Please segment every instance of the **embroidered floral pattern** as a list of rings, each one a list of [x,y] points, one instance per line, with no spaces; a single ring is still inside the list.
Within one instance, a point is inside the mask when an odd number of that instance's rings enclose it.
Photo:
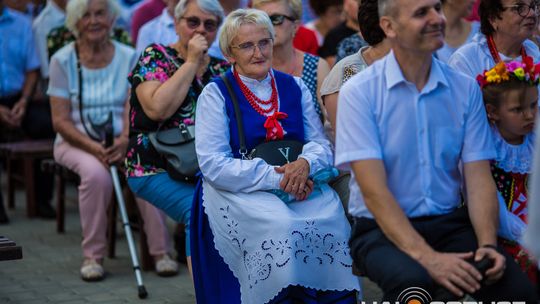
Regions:
[[[169,79],[184,62],[178,55],[177,51],[171,47],[152,44],[145,49],[128,78],[132,86],[130,118],[130,135],[126,160],[126,176],[144,176],[164,172],[165,163],[159,154],[155,151],[148,138],[148,133],[156,131],[159,127],[158,123],[152,120],[145,114],[135,93],[137,86],[146,81],[158,81],[162,83]],[[161,129],[163,130],[176,127],[181,123],[188,125],[195,125],[195,117],[196,101],[204,86],[210,82],[212,78],[216,77],[227,71],[230,67],[229,63],[223,60],[211,58],[206,71],[202,77],[194,79],[183,104]]]
[[[239,222],[230,216],[229,211],[229,206],[219,209],[228,229],[227,233],[230,241],[243,253],[243,263],[248,275],[250,290],[261,281],[268,279],[271,275],[274,268],[280,268],[285,267],[293,258],[306,264],[315,265],[334,264],[341,267],[351,268],[347,240],[338,240],[333,233],[324,233],[319,229],[316,220],[306,221],[303,228],[291,231],[289,235],[284,235],[262,241],[257,250],[249,252],[246,248],[246,239],[241,232],[243,227],[239,227]]]

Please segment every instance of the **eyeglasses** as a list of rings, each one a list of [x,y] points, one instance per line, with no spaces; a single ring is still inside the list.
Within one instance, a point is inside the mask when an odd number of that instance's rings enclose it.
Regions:
[[[248,42],[242,43],[236,46],[230,46],[233,48],[237,48],[241,52],[247,54],[252,54],[255,52],[255,48],[258,47],[258,48],[261,53],[267,51],[270,46],[272,45],[273,39],[271,38],[266,38],[257,42],[256,44],[252,42]]]
[[[540,11],[539,9],[539,5],[540,4],[535,1],[534,1],[529,5],[522,3],[517,4],[509,6],[503,7],[505,9],[510,9],[514,11],[520,16],[524,18],[527,17],[531,9],[534,11],[535,15],[539,15]]]
[[[186,23],[189,28],[193,30],[193,29],[197,29],[200,25],[202,21],[197,17],[193,16],[191,17],[183,17],[179,18],[182,19],[186,20]],[[204,29],[208,32],[213,32],[217,30],[218,26],[218,22],[214,20],[209,19],[203,21]]]
[[[275,25],[279,25],[283,24],[284,20],[286,19],[292,22],[296,21],[296,19],[292,17],[284,15],[278,14],[274,14],[268,17],[270,18],[272,24]]]

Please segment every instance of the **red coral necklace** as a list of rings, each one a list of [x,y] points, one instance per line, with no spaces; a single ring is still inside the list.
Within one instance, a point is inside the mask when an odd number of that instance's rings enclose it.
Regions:
[[[277,111],[278,107],[278,102],[277,91],[274,78],[271,73],[271,84],[272,92],[270,98],[267,100],[263,100],[257,97],[243,82],[235,69],[234,74],[235,79],[239,85],[242,92],[254,110],[255,110],[261,115],[266,117],[274,111]],[[267,105],[272,105],[267,109],[263,108],[258,104]]]

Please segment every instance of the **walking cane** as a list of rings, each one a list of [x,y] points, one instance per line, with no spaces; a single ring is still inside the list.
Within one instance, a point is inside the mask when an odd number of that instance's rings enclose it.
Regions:
[[[125,231],[134,271],[135,273],[138,289],[138,297],[142,299],[146,298],[148,294],[144,285],[138,260],[138,257],[134,242],[128,217],[126,210],[124,199],[116,165],[112,164],[109,167],[113,182],[113,185],[122,220],[123,227]],[[111,147],[114,142],[114,138],[112,120],[112,113],[109,113],[109,117],[105,123],[98,125],[91,123],[92,126],[97,133],[104,136],[105,140],[105,147]]]

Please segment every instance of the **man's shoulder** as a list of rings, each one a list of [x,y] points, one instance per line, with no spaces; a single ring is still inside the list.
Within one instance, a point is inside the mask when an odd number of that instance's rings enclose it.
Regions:
[[[16,10],[5,7],[4,9],[5,11],[6,17],[11,19],[13,24],[18,28],[27,28],[27,27],[31,28],[32,20],[29,16]]]
[[[344,83],[341,89],[342,92],[354,91],[355,92],[363,92],[372,90],[377,88],[381,86],[384,81],[385,73],[385,62],[384,58],[375,62],[371,65],[367,67],[353,76]]]
[[[139,31],[139,36],[144,33],[145,34],[149,35],[153,33],[152,32],[158,29],[160,25],[160,21],[161,15],[158,16],[153,18],[149,21],[142,25]]]

